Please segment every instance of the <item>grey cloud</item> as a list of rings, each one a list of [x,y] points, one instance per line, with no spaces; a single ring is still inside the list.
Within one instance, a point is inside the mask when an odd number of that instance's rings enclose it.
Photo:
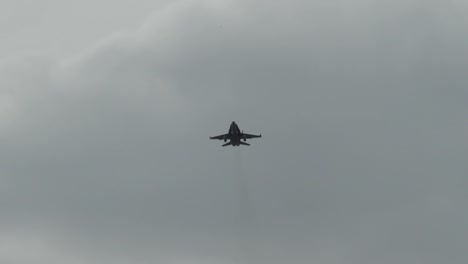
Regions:
[[[60,259],[75,255],[77,263],[90,263],[217,262],[233,263],[247,259],[252,262],[335,263],[415,263],[466,263],[467,212],[464,208],[467,162],[466,81],[463,76],[466,19],[457,11],[460,4],[451,2],[441,7],[435,2],[384,2],[378,5],[370,1],[334,3],[299,1],[288,3],[279,1],[274,4],[182,1],[154,14],[138,31],[123,33],[72,59],[29,58],[3,63],[1,99],[10,103],[2,107],[0,165],[2,169],[0,198],[2,205],[1,234],[10,234],[0,244],[27,249],[31,247]],[[262,133],[265,137],[254,142],[252,148],[226,149],[207,139],[209,135],[223,133],[231,120],[236,120],[243,130]],[[38,263],[26,256],[0,254],[0,258],[11,263]],[[43,248],[23,242],[36,235],[53,246]],[[32,235],[19,235],[31,231]]]

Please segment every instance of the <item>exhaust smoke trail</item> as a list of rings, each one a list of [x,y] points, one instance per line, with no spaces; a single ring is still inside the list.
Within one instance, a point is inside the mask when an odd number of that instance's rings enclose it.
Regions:
[[[249,187],[248,178],[244,171],[242,162],[241,149],[237,147],[234,151],[234,171],[237,183],[236,187],[236,191],[238,210],[239,235],[238,239],[239,247],[239,263],[251,264],[254,256],[254,250],[252,241],[250,238],[253,230],[254,214]]]

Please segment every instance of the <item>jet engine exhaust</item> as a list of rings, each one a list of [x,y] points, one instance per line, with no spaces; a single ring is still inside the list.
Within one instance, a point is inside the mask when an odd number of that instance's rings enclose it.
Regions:
[[[242,163],[241,149],[234,149],[234,170],[237,183],[236,189],[238,205],[239,236],[239,243],[240,263],[246,263],[244,264],[252,263],[254,246],[253,248],[252,242],[249,236],[251,236],[253,228],[253,224],[254,214],[252,206],[251,198],[251,194],[249,188],[248,177],[245,175]]]

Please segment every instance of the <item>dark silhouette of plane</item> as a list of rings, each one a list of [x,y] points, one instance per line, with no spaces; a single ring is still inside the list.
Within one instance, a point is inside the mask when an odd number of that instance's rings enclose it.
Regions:
[[[245,145],[250,146],[250,144],[246,143],[245,142],[247,139],[256,138],[260,138],[262,134],[258,135],[254,135],[243,133],[239,128],[237,124],[233,121],[230,126],[228,133],[226,134],[221,135],[209,138],[212,139],[224,140],[225,143],[228,139],[230,141],[227,143],[222,145],[223,147],[226,146],[230,145],[234,146]],[[244,142],[243,142],[241,142],[242,138]]]

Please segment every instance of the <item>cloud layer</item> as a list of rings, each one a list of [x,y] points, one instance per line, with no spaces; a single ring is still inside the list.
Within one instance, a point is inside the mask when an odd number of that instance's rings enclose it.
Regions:
[[[387,1],[377,4],[372,1],[341,1],[337,3],[301,1],[268,3],[241,1],[179,1],[153,14],[138,30],[108,37],[91,49],[67,58],[27,56],[2,62],[0,66],[0,159],[1,175],[0,262],[5,263],[179,263],[396,263],[467,263],[466,188],[468,125],[466,120],[468,92],[465,78],[467,33],[466,5],[458,2]],[[224,133],[234,119],[244,131],[265,135],[248,149],[221,148],[217,142],[210,142],[207,136]]]

